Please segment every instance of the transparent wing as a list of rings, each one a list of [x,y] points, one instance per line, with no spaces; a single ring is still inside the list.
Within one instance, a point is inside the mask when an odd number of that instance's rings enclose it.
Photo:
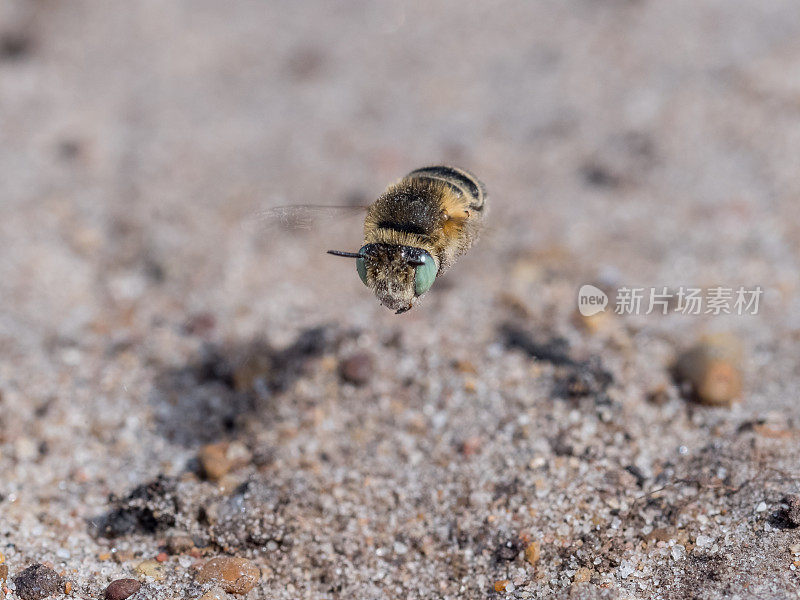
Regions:
[[[367,206],[354,206],[350,205],[342,206],[316,205],[290,205],[273,207],[256,212],[244,224],[245,228],[251,230],[271,230],[296,231],[311,230],[324,225],[347,217],[364,216],[366,212]]]

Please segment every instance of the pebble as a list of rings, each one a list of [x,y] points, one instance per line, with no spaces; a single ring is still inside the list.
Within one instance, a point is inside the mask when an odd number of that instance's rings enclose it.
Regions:
[[[112,557],[116,562],[120,564],[133,561],[135,557],[132,551],[126,550],[120,550],[112,554]]]
[[[63,584],[62,578],[53,570],[41,564],[36,564],[29,567],[13,579],[16,589],[17,595],[23,600],[41,600],[61,592]]]
[[[455,368],[462,373],[475,375],[479,372],[473,363],[467,360],[456,360],[454,363]]]
[[[627,560],[622,560],[619,568],[618,569],[618,573],[619,577],[623,579],[627,578],[634,573],[635,567],[631,561]]]
[[[366,383],[370,380],[373,370],[373,362],[371,356],[365,352],[358,352],[353,354],[341,361],[339,369],[340,376],[347,382],[357,385],[362,385]]]
[[[7,579],[9,571],[8,566],[4,564],[0,564],[0,584],[3,584]]]
[[[156,581],[160,581],[164,579],[166,575],[166,570],[164,565],[154,560],[147,560],[140,563],[135,569],[136,573],[143,576],[150,577]]]
[[[696,537],[695,543],[697,547],[703,547],[710,546],[714,540],[709,536],[701,534]]]
[[[244,594],[250,591],[258,582],[261,576],[260,571],[252,562],[246,559],[237,557],[219,557],[210,560],[200,567],[196,575],[198,583],[217,583],[225,592],[236,594]]]
[[[511,539],[499,544],[496,548],[494,554],[497,561],[512,561],[519,555],[520,547],[517,540]]]
[[[206,478],[212,481],[218,481],[231,471],[244,466],[250,462],[252,456],[248,449],[242,444],[237,442],[219,442],[204,446],[200,451],[198,458],[203,474]]]
[[[715,406],[729,406],[740,397],[742,390],[742,378],[740,365],[742,360],[742,350],[740,341],[731,334],[719,334],[701,338],[699,342],[681,354],[676,362],[675,373],[678,379],[689,383],[696,398],[700,403]]]
[[[540,546],[539,542],[534,541],[527,545],[524,551],[525,558],[529,564],[534,565],[539,561],[540,557]]]
[[[116,580],[109,584],[105,590],[105,600],[123,600],[135,594],[140,588],[141,584],[138,580],[130,578],[127,578]]]
[[[593,574],[593,570],[586,567],[582,567],[577,570],[573,578],[573,583],[580,583],[589,582]]]
[[[191,536],[184,534],[174,534],[168,538],[166,543],[169,553],[174,555],[186,553],[195,548],[195,544]]]
[[[184,330],[188,335],[201,336],[207,336],[212,332],[216,325],[216,319],[213,314],[206,312],[201,312],[189,316],[189,317],[184,325]]]
[[[507,587],[511,584],[510,580],[497,580],[499,581],[495,581],[494,586],[493,586],[495,591],[498,592],[502,592],[506,591]]]
[[[666,404],[669,400],[669,393],[668,389],[666,385],[660,385],[655,387],[648,391],[646,397],[648,401],[652,404],[659,406]]]

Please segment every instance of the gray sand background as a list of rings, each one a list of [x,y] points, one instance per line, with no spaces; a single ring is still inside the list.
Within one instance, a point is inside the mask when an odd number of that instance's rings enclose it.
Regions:
[[[196,568],[212,555],[246,556],[263,571],[249,598],[796,598],[800,592],[800,530],[787,516],[786,496],[800,491],[800,294],[800,169],[800,5],[796,1],[590,0],[393,2],[107,1],[4,0],[0,6],[0,552],[10,572],[3,596],[18,598],[11,579],[31,564],[44,562],[72,582],[72,598],[100,598],[110,580],[134,576],[145,584],[133,599],[197,598],[210,588],[195,581]],[[486,236],[410,313],[395,317],[362,287],[351,262],[323,254],[329,248],[357,251],[362,239],[358,218],[324,221],[313,231],[288,233],[263,226],[251,215],[277,204],[363,204],[413,167],[443,162],[466,166],[486,181],[491,202]],[[576,319],[576,291],[585,282],[604,287],[763,286],[762,304],[756,316],[609,316],[594,330]],[[743,400],[729,408],[709,408],[687,400],[668,372],[675,356],[705,333],[734,332],[745,352]],[[215,484],[198,474],[201,446],[230,441],[248,458]],[[195,553],[167,552],[163,577],[148,578],[135,568],[160,554],[176,533],[194,536]],[[357,371],[358,386],[340,375],[347,364]]]

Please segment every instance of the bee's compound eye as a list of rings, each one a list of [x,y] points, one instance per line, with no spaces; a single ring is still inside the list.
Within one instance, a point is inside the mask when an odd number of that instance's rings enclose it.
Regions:
[[[365,260],[363,256],[356,259],[356,267],[360,278],[365,285],[367,285],[367,276]],[[363,248],[358,252],[363,253]]]
[[[432,257],[423,251],[419,259],[423,263],[415,267],[415,274],[414,283],[416,296],[420,296],[427,292],[432,285],[436,277],[437,273],[436,265]]]
[[[367,284],[367,278],[366,267],[364,258],[356,258],[356,267],[360,278],[365,285]]]

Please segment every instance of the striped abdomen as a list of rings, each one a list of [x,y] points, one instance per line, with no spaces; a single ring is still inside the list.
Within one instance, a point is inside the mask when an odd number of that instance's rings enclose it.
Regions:
[[[467,203],[470,210],[480,211],[484,209],[486,194],[484,185],[474,175],[463,169],[449,166],[431,166],[414,170],[405,177],[409,178],[430,179],[442,182],[448,185],[457,193],[468,199]]]

